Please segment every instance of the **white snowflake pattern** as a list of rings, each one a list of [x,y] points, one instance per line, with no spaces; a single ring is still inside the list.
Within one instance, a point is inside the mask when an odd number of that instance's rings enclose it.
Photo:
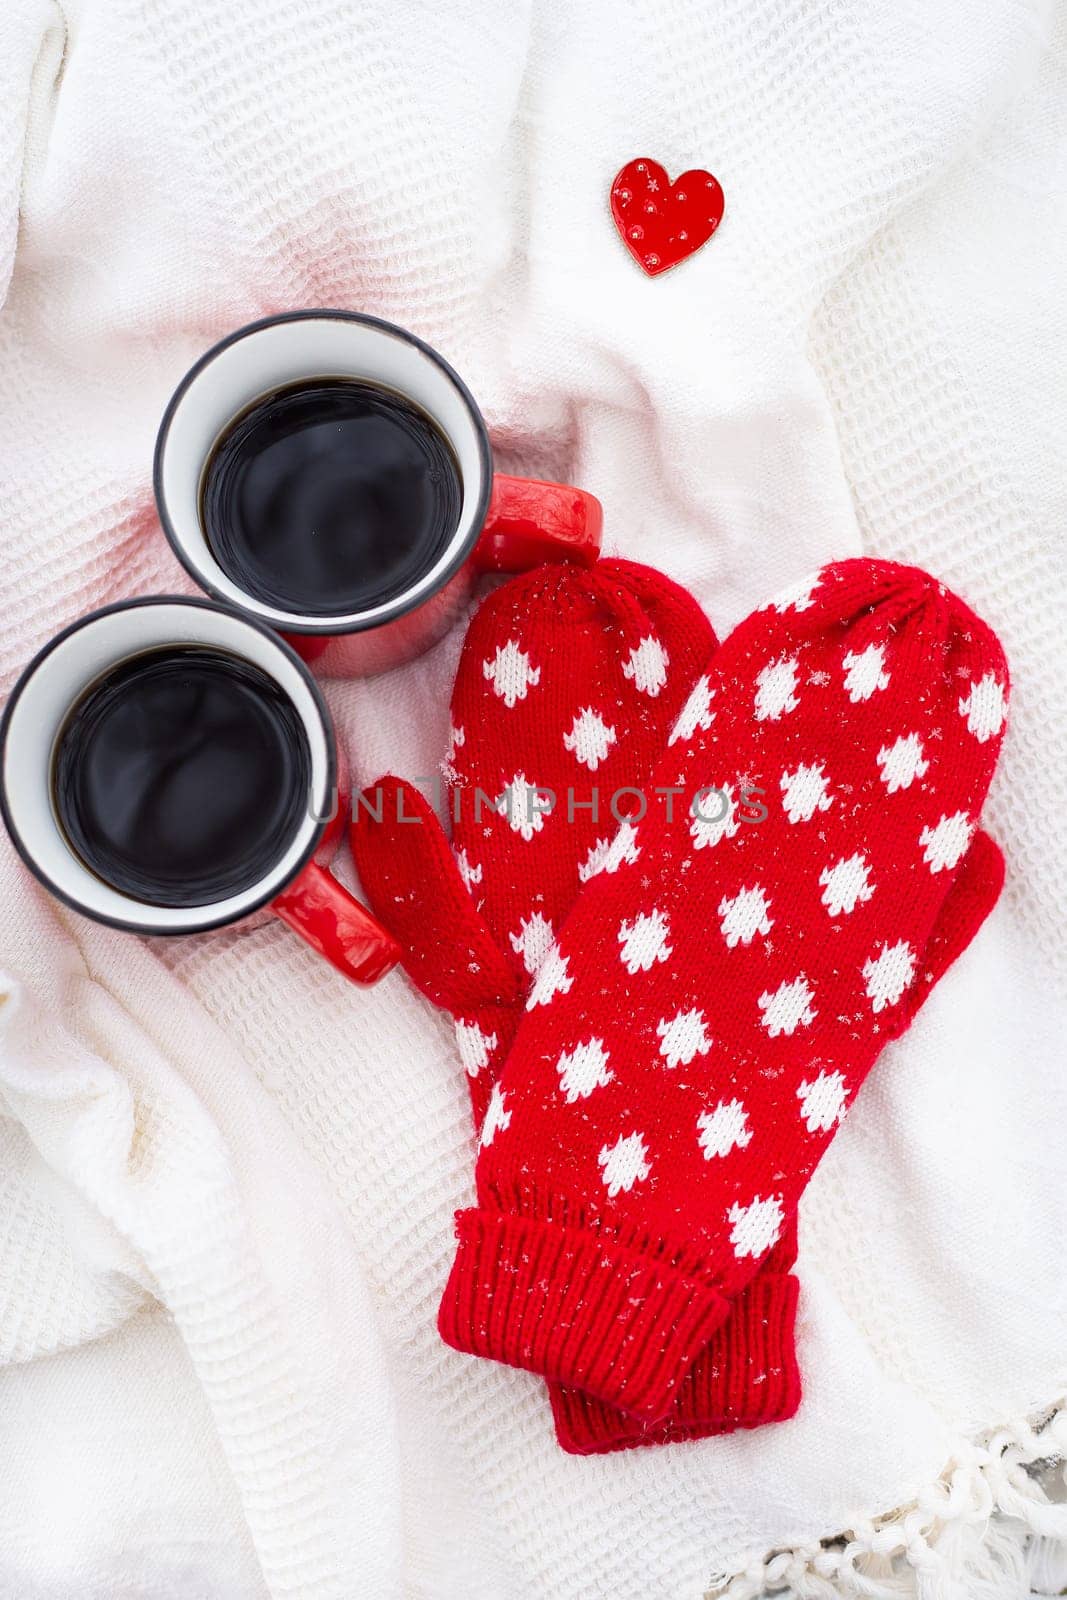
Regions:
[[[650,634],[632,649],[622,668],[624,676],[633,683],[637,689],[653,698],[657,697],[666,683],[669,658],[665,648],[655,636]]]
[[[706,1019],[700,1009],[691,1009],[679,1012],[669,1019],[663,1018],[657,1025],[657,1032],[660,1038],[659,1052],[664,1058],[668,1067],[673,1069],[680,1065],[689,1065],[698,1054],[704,1055],[710,1050],[712,1042],[706,1031]]]
[[[581,882],[585,882],[600,872],[615,873],[622,864],[634,864],[640,855],[640,848],[637,844],[636,828],[630,823],[623,823],[613,839],[598,839],[589,851],[584,863],[579,866],[578,873]]]
[[[720,1101],[713,1111],[701,1114],[697,1120],[699,1142],[706,1160],[724,1157],[734,1149],[747,1147],[752,1138],[747,1113],[742,1103],[736,1098],[728,1102]]]
[[[646,913],[639,913],[632,921],[622,920],[617,935],[620,946],[620,958],[631,975],[650,970],[657,963],[665,962],[673,952],[668,942],[669,928],[666,916],[658,908]]]
[[[519,930],[508,935],[514,952],[522,955],[524,966],[528,974],[536,976],[554,944],[554,930],[550,921],[545,918],[542,913],[535,911],[528,918],[522,917]]]
[[[864,964],[863,975],[866,982],[866,991],[874,1012],[879,1013],[887,1007],[897,1003],[911,983],[915,971],[916,959],[914,952],[905,940],[891,945],[883,942],[880,950]]]
[[[596,1088],[606,1086],[614,1077],[608,1066],[609,1056],[601,1039],[593,1038],[570,1051],[561,1053],[556,1064],[561,1090],[569,1104],[588,1098]]]
[[[448,744],[445,759],[445,765],[449,768],[453,767],[456,752],[465,745],[466,741],[465,729],[461,726],[450,724]]]
[[[850,857],[840,859],[821,873],[819,881],[823,888],[822,903],[831,916],[852,913],[859,902],[869,901],[874,893],[874,886],[869,882],[870,865],[862,853],[857,853]]]
[[[574,981],[573,976],[569,971],[569,960],[555,944],[546,954],[540,966],[526,1003],[526,1009],[531,1010],[537,1006],[549,1004],[557,994],[569,993]]]
[[[846,1082],[841,1073],[837,1070],[830,1072],[821,1071],[812,1081],[803,1080],[796,1092],[800,1105],[800,1115],[810,1133],[829,1131],[841,1122],[845,1114],[847,1094]]]
[[[959,700],[959,711],[966,719],[968,730],[982,744],[1000,733],[1007,715],[1007,697],[1003,686],[992,671],[987,671],[982,678],[972,683],[966,696]]]
[[[757,720],[777,720],[796,709],[799,703],[796,693],[798,678],[798,664],[796,657],[776,659],[761,670],[756,679],[755,714]]]
[[[528,782],[524,773],[519,772],[508,783],[496,804],[496,811],[506,818],[511,829],[520,834],[524,841],[529,842],[543,827],[550,808],[542,808],[540,801],[542,791],[535,785]]]
[[[731,838],[737,834],[740,824],[737,814],[737,801],[731,785],[724,785],[720,790],[702,790],[694,797],[690,810],[689,830],[694,846],[698,850],[715,846],[724,838]]]
[[[541,668],[532,666],[529,657],[516,640],[511,639],[502,647],[497,646],[494,659],[486,658],[483,662],[483,672],[485,679],[492,682],[494,692],[510,710],[521,700],[526,698],[529,688],[539,686],[541,678]]]
[[[809,822],[816,811],[825,812],[832,805],[832,797],[829,793],[829,781],[822,763],[817,762],[809,765],[801,764],[792,772],[783,772],[780,779],[780,785],[783,795],[783,805],[790,823]]]
[[[563,735],[563,744],[568,751],[574,754],[578,761],[594,772],[607,757],[611,747],[618,741],[615,728],[609,725],[591,708],[584,708],[575,716],[571,731]]]
[[[803,973],[795,979],[781,983],[775,991],[767,991],[760,995],[758,1003],[763,1015],[761,1019],[763,1025],[772,1038],[784,1034],[791,1036],[799,1026],[811,1026],[817,1014],[811,1004],[814,994]]]
[[[472,863],[465,848],[461,847],[453,851],[460,877],[469,893],[473,885],[481,884],[483,880],[484,870],[481,864]]]
[[[898,738],[891,746],[885,746],[880,749],[876,758],[882,780],[889,794],[908,789],[915,779],[925,777],[930,765],[924,758],[923,746],[919,735],[914,732]]]
[[[481,1148],[488,1148],[493,1142],[497,1134],[507,1130],[511,1122],[511,1113],[506,1104],[506,1095],[498,1083],[493,1086],[482,1126],[480,1137]]]
[[[884,669],[884,646],[871,644],[859,653],[847,652],[843,659],[845,687],[851,703],[859,703],[870,699],[876,691],[881,691],[888,687],[890,676]]]
[[[475,1078],[487,1067],[492,1051],[496,1049],[499,1041],[495,1033],[485,1034],[476,1023],[457,1019],[455,1023],[455,1033],[461,1061],[470,1078]]]
[[[922,830],[919,841],[924,847],[924,860],[933,873],[954,869],[967,849],[974,831],[974,824],[964,810],[951,815],[943,815],[937,823]]]
[[[619,1138],[614,1145],[601,1147],[598,1157],[602,1181],[607,1188],[609,1198],[613,1198],[621,1192],[631,1190],[635,1183],[646,1180],[650,1172],[648,1148],[641,1134],[636,1132]]]
[[[759,1257],[772,1247],[780,1236],[784,1220],[781,1198],[774,1196],[763,1198],[757,1196],[747,1205],[733,1204],[726,1215],[731,1225],[730,1237],[735,1256],[739,1259]]]
[[[728,947],[735,948],[739,943],[748,946],[757,933],[764,937],[770,932],[773,922],[769,915],[769,903],[765,892],[760,886],[756,885],[751,888],[741,888],[735,896],[722,898],[718,908],[722,933]]]
[[[709,731],[716,714],[710,706],[715,693],[707,676],[702,676],[695,684],[672,729],[668,743],[672,745],[679,741],[691,739],[698,730]]]

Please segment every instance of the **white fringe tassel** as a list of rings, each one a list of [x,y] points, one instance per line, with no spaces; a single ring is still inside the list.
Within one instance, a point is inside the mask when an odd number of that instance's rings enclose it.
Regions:
[[[913,1504],[857,1526],[836,1539],[780,1551],[758,1560],[710,1591],[709,1600],[758,1600],[772,1596],[790,1600],[981,1600],[1021,1600],[1067,1593],[1067,1396],[1038,1421],[1012,1423],[959,1450],[937,1482],[922,1490]]]

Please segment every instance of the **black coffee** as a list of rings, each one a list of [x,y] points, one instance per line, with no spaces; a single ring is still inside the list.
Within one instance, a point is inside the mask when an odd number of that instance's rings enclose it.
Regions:
[[[77,856],[100,878],[124,894],[159,906],[186,907],[212,904],[258,883],[289,846],[309,804],[310,756],[305,730],[291,702],[267,674],[230,653],[200,646],[174,646],[149,651],[122,662],[91,685],[70,710],[58,736],[53,756],[52,787],[57,818]]]
[[[432,567],[457,528],[462,500],[462,481],[451,447],[433,420],[400,394],[363,381],[323,377],[288,385],[255,402],[223,432],[206,463],[201,486],[201,516],[208,544],[224,572],[245,591],[279,609],[327,618],[367,609],[405,592]]]

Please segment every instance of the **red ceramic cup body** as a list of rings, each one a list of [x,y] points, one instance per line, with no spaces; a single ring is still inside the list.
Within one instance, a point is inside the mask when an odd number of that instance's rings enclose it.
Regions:
[[[119,603],[89,614],[55,636],[26,667],[7,702],[0,725],[0,814],[25,864],[48,890],[76,912],[118,929],[156,936],[177,936],[251,924],[273,914],[281,918],[347,978],[360,983],[375,982],[393,967],[400,953],[393,939],[327,870],[343,830],[348,801],[347,780],[328,709],[313,676],[291,648],[264,624],[218,604],[174,595]],[[249,661],[276,681],[300,717],[310,752],[311,775],[306,805],[279,855],[257,883],[223,901],[191,907],[160,907],[124,894],[95,875],[70,846],[55,814],[51,768],[56,739],[72,705],[93,682],[119,663],[145,651],[185,644],[206,645]]]
[[[549,559],[591,564],[600,552],[601,506],[594,496],[568,486],[494,475],[489,435],[477,404],[461,378],[438,352],[405,329],[363,314],[337,310],[301,310],[266,318],[236,331],[209,350],[182,379],[164,414],[156,443],[154,481],[159,518],[176,555],[202,590],[279,630],[318,674],[351,678],[389,670],[424,652],[446,633],[463,610],[479,573],[520,571]],[[455,531],[431,569],[415,583],[365,611],[328,619],[279,609],[240,588],[217,562],[203,530],[200,507],[203,470],[216,442],[235,417],[256,400],[280,386],[325,376],[359,378],[403,394],[433,419],[449,441],[459,467],[463,500]]]

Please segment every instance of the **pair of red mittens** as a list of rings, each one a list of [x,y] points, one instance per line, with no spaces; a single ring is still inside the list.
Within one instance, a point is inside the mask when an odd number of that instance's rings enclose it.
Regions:
[[[690,594],[652,569],[622,560],[603,560],[591,569],[549,566],[509,581],[484,599],[467,630],[453,691],[450,747],[445,765],[452,836],[450,846],[425,795],[392,777],[364,790],[355,815],[351,840],[365,895],[405,950],[404,967],[421,992],[454,1017],[460,1055],[467,1071],[476,1131],[480,1129],[533,983],[579,893],[626,843],[617,821],[636,807],[693,685],[714,654],[716,636]],[[564,1450],[584,1454],[664,1440],[698,1437],[790,1416],[801,1396],[792,1336],[798,1286],[789,1273],[797,1252],[791,1228],[715,1340],[667,1423],[652,1429],[575,1391],[549,1386],[558,1439]]]
[[[931,983],[970,939],[1000,890],[1000,852],[973,829],[999,742],[1007,672],[989,630],[923,574],[881,563],[845,563],[741,625],[673,719],[710,636],[698,638],[689,597],[641,570],[605,563],[592,574],[539,574],[498,591],[473,623],[453,698],[462,739],[480,730],[460,772],[462,800],[473,787],[504,798],[501,821],[457,823],[460,867],[484,914],[460,894],[439,832],[355,829],[356,854],[371,903],[404,943],[417,933],[440,943],[408,961],[419,986],[456,1014],[476,1096],[483,1118],[476,1209],[459,1215],[460,1248],[440,1312],[441,1333],[458,1348],[528,1367],[571,1387],[554,1389],[557,1430],[566,1449],[588,1450],[704,1434],[790,1415],[800,1396],[792,1345],[795,1205],[808,1174],[883,1041],[904,1028]],[[597,777],[601,803],[627,785],[647,812],[634,829],[571,806],[561,748]],[[555,811],[513,803],[534,781],[558,789]],[[536,975],[527,1013],[503,1070],[525,974]],[[757,787],[767,791],[766,820],[740,802]],[[579,628],[555,586],[586,610]]]

